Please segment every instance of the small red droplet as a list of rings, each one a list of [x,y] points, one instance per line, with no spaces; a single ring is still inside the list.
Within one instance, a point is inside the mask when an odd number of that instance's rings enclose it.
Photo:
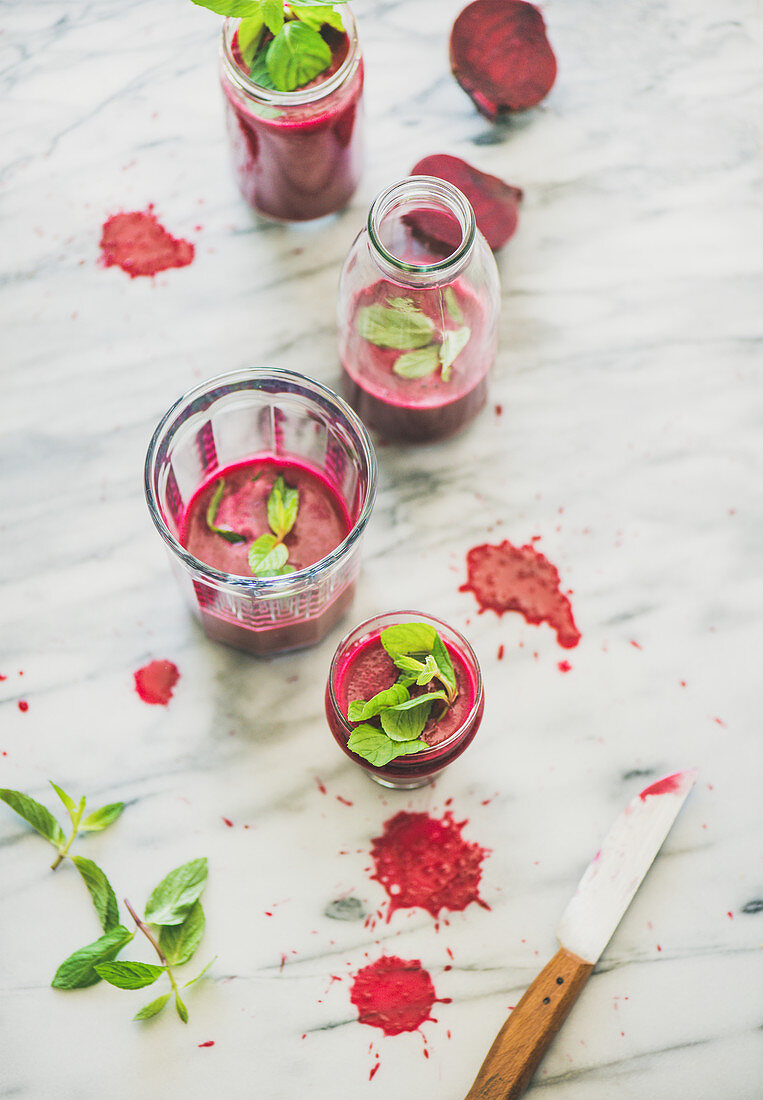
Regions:
[[[29,708],[29,703],[25,700],[19,700],[17,705],[19,710],[23,713],[27,712]]]
[[[568,660],[563,660],[558,663],[558,668],[560,672],[565,673],[571,671],[573,667]]]
[[[222,821],[223,821],[225,825],[232,828],[233,827],[233,823],[230,819],[226,817],[222,817]]]
[[[167,706],[173,694],[173,690],[179,679],[180,675],[176,665],[168,660],[155,660],[134,672],[135,689],[142,700],[148,704]]]
[[[504,656],[505,648],[502,643],[498,648],[497,655],[497,660],[502,660]]]
[[[638,642],[634,640],[630,640],[630,644],[635,648],[640,650],[643,648],[642,647]]]
[[[197,1044],[201,1048],[206,1048],[214,1046],[215,1042],[211,1040]]]

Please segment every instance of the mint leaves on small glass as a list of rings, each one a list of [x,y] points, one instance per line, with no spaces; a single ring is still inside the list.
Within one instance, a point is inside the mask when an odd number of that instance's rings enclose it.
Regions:
[[[295,568],[287,564],[289,552],[283,541],[295,524],[299,506],[299,491],[287,485],[282,475],[278,475],[267,498],[267,516],[270,530],[257,538],[248,549],[248,563],[253,574],[260,577],[282,576],[295,572]],[[217,513],[225,492],[225,478],[218,478],[205,515],[207,528],[232,544],[246,542],[246,536],[216,523]],[[259,480],[259,475],[252,480]]]
[[[463,314],[452,286],[447,286],[442,294],[441,309],[459,327],[453,330],[444,326],[438,332],[434,321],[418,307],[413,299],[405,297],[389,297],[384,305],[377,303],[362,307],[357,314],[358,335],[379,347],[403,351],[393,364],[393,373],[407,379],[420,379],[428,376],[440,369],[443,382],[450,381],[454,361],[467,345],[471,335],[471,328],[463,324]]]
[[[428,748],[421,735],[436,706],[437,710],[436,722],[441,720],[458,695],[456,676],[448,650],[434,627],[425,623],[407,623],[390,626],[380,632],[380,642],[400,671],[397,682],[367,700],[360,699],[349,702],[347,718],[355,726],[347,742],[348,748],[376,767],[382,767],[397,757],[416,754]],[[410,689],[414,686],[428,688],[424,692],[412,695]]]
[[[148,900],[144,920],[140,919],[126,898],[125,905],[140,930],[146,935],[158,954],[161,965],[116,960],[116,956],[136,935],[121,924],[116,895],[104,871],[90,859],[68,853],[78,833],[102,831],[118,818],[124,807],[123,802],[110,803],[84,817],[86,798],[76,801],[51,780],[51,785],[67,810],[73,830],[68,838],[60,824],[49,810],[30,796],[11,789],[0,789],[0,799],[4,802],[56,848],[58,855],[51,866],[54,871],[66,857],[72,861],[87,887],[103,932],[99,938],[75,951],[59,965],[51,983],[54,989],[65,990],[87,988],[104,979],[121,988],[135,989],[150,984],[166,973],[171,989],[138,1012],[134,1019],[144,1019],[157,1014],[174,992],[176,1011],[184,1023],[188,1017],[172,967],[184,964],[191,959],[202,937],[205,920],[199,899],[207,878],[207,859],[194,860],[172,871],[156,887]],[[198,980],[206,971],[206,967],[185,986]]]
[[[267,518],[272,533],[262,534],[249,548],[248,557],[250,569],[254,575],[261,577],[281,576],[295,572],[295,568],[287,564],[289,552],[283,541],[296,522],[299,504],[299,491],[287,485],[280,474],[276,479],[267,500]]]
[[[197,4],[222,15],[241,19],[237,33],[238,48],[243,62],[254,82],[265,89],[289,92],[304,86],[331,66],[332,57],[331,47],[320,32],[326,26],[343,32],[342,16],[336,9],[347,0],[335,0],[332,4],[315,3],[310,0],[295,4],[285,3],[281,0],[192,0]]]

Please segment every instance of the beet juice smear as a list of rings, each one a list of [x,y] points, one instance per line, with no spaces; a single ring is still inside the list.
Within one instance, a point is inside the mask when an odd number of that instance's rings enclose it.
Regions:
[[[381,1029],[385,1035],[393,1036],[406,1032],[418,1030],[424,1022],[432,1020],[431,1011],[435,1002],[450,1003],[452,998],[437,998],[432,980],[428,972],[422,968],[420,960],[404,960],[396,956],[383,956],[379,959],[357,972],[354,977],[350,995],[351,1001],[358,1011],[359,1022]]]
[[[175,664],[167,660],[155,660],[134,672],[135,690],[143,701],[149,704],[167,706],[173,694],[174,689],[180,677],[180,673]]]
[[[423,813],[411,813],[402,810],[385,823],[383,835],[373,839],[371,853],[375,866],[373,878],[382,884],[389,897],[388,922],[396,908],[423,908],[437,918],[442,910],[461,911],[473,902],[484,908],[490,908],[480,897],[478,892],[482,871],[482,862],[490,851],[463,838],[461,832],[467,821],[456,822],[449,811],[440,820]]]
[[[167,269],[184,267],[192,262],[195,252],[194,244],[186,240],[173,237],[158,221],[153,212],[153,203],[143,212],[118,213],[112,216],[103,224],[100,244],[102,266],[118,266],[133,278],[140,276],[152,276]]]
[[[579,643],[581,635],[574,621],[570,601],[560,590],[561,579],[557,568],[530,544],[518,548],[506,541],[498,545],[483,544],[470,550],[467,555],[468,580],[458,591],[472,591],[480,605],[480,613],[490,609],[500,616],[509,611],[519,612],[531,624],[547,623],[556,631],[558,643],[565,648],[573,648]]]

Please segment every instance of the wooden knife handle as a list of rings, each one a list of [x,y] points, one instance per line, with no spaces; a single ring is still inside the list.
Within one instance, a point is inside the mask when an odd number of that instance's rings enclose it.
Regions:
[[[514,1100],[523,1094],[554,1036],[565,1020],[594,967],[561,947],[528,988],[497,1035],[465,1100]]]

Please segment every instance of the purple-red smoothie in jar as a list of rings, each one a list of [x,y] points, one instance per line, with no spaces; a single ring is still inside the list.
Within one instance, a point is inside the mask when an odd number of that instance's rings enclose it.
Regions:
[[[356,296],[342,358],[346,397],[366,424],[388,437],[423,441],[447,437],[462,429],[484,406],[487,395],[487,376],[495,355],[497,335],[489,330],[483,305],[465,283],[456,282],[449,287],[452,313],[447,309],[445,294],[397,285],[383,278]],[[445,376],[441,367],[421,378],[400,377],[394,369],[404,351],[380,347],[362,337],[358,330],[358,319],[363,308],[375,304],[384,305],[402,295],[433,322],[433,338],[440,343],[447,333],[458,333],[465,326],[470,329],[469,339],[452,363],[449,374]]]
[[[437,626],[453,666],[457,690],[456,699],[443,714],[439,703],[434,704],[420,738],[427,746],[425,751],[396,758],[380,768],[372,765],[348,748],[347,743],[355,724],[347,719],[350,702],[358,699],[367,700],[396,683],[400,672],[382,644],[381,633],[391,616],[380,616],[361,625],[340,644],[331,666],[325,700],[327,720],[332,733],[340,748],[382,785],[412,789],[426,783],[464,752],[477,733],[484,709],[484,697],[480,672],[476,657],[465,639],[436,620],[430,621]],[[411,698],[441,686],[433,681],[428,687],[410,687]],[[417,620],[423,617],[413,612],[410,619]]]
[[[463,193],[449,182],[429,176],[411,176],[382,192],[371,206],[366,227],[357,237],[343,265],[338,299],[339,345],[345,395],[367,425],[389,438],[413,442],[435,440],[454,434],[472,420],[486,402],[487,377],[496,356],[500,299],[498,272],[492,252],[476,226],[473,208]]]
[[[289,93],[259,87],[249,76],[238,49],[234,21],[228,21],[223,32],[221,79],[235,175],[244,198],[262,215],[280,221],[308,221],[333,213],[345,206],[359,182],[362,164],[362,112],[363,66],[354,21],[348,7],[342,6],[345,32],[326,26],[320,32],[331,49],[331,65],[311,82]]]

